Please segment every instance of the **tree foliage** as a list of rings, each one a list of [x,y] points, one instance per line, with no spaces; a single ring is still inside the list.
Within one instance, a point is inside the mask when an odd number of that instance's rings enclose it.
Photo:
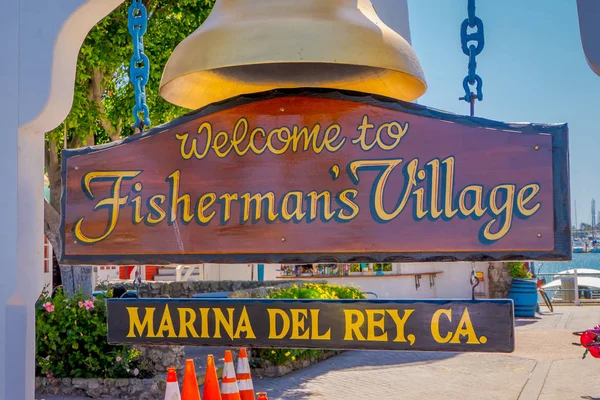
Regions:
[[[126,1],[92,29],[83,43],[78,59],[73,106],[65,121],[58,128],[46,134],[46,171],[50,181],[51,207],[45,207],[46,231],[58,230],[55,223],[59,211],[61,176],[61,151],[65,144],[70,148],[106,143],[134,134],[132,109],[134,104],[134,90],[128,79],[129,61],[133,52],[132,42],[127,23],[130,1]],[[147,32],[144,38],[144,50],[151,63],[150,77],[146,90],[151,121],[154,126],[164,123],[188,111],[168,103],[160,97],[158,91],[162,72],[174,48],[200,25],[209,14],[215,0],[144,0],[149,19]],[[55,242],[53,235],[46,232],[51,242]]]

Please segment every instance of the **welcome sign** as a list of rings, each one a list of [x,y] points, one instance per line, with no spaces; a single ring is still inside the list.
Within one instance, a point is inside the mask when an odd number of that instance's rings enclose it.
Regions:
[[[491,260],[522,259],[565,260],[571,257],[570,239],[567,125],[507,124],[443,113],[416,105],[362,94],[325,91],[290,90],[243,97],[205,108],[147,132],[110,145],[63,151],[63,263],[105,264],[118,259],[122,263],[141,263],[262,262]]]
[[[229,346],[344,349],[435,351],[513,352],[514,348],[514,321],[512,300],[459,301],[431,300],[307,300],[224,299],[214,300],[181,299],[110,299],[108,303],[108,339],[110,343]]]

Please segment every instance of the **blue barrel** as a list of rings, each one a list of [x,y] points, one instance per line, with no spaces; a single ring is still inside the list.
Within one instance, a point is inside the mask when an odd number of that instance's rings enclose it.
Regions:
[[[511,288],[509,294],[509,298],[513,299],[514,303],[514,313],[516,317],[535,317],[535,313],[536,309],[538,296],[537,291],[537,283],[535,279],[529,279],[513,278]]]

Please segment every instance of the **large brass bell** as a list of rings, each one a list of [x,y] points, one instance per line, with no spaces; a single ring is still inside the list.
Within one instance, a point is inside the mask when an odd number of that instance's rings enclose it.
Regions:
[[[426,91],[426,83],[422,69],[414,51],[404,39],[380,20],[370,0],[217,0],[211,13],[202,26],[178,45],[171,56],[165,69],[160,86],[160,93],[167,101],[183,107],[194,109],[235,96],[278,88],[314,87],[353,90],[381,95],[407,101],[415,100]]]

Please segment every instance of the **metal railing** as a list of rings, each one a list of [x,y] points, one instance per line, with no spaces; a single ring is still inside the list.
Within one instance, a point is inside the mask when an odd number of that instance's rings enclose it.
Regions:
[[[560,288],[545,288],[546,293],[556,293],[565,294],[559,299],[555,299],[553,295],[552,301],[573,302],[576,306],[580,306],[582,301],[582,296],[584,302],[591,301],[600,302],[600,288],[596,289],[592,288],[580,289],[579,285],[581,282],[579,278],[586,277],[600,277],[600,270],[596,273],[583,273],[579,272],[575,269],[573,273],[537,273],[536,276],[539,280],[540,277],[549,277],[542,287],[547,284],[555,280],[561,280],[561,284]],[[569,296],[570,292],[573,296]],[[588,286],[584,284],[583,286]]]

